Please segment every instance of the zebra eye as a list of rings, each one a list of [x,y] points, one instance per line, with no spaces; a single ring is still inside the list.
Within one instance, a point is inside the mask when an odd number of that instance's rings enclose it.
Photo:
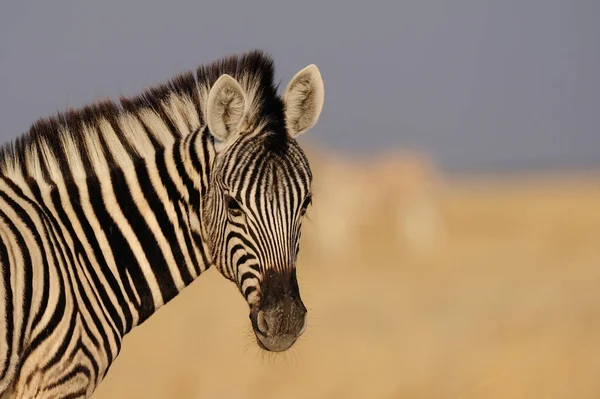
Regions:
[[[241,215],[242,211],[240,206],[237,200],[233,197],[229,195],[226,195],[225,199],[226,205],[230,213],[234,215],[234,216],[238,216]]]
[[[306,212],[308,207],[311,205],[312,201],[312,196],[310,195],[308,196],[307,196],[302,205],[301,212],[301,213],[303,216]]]

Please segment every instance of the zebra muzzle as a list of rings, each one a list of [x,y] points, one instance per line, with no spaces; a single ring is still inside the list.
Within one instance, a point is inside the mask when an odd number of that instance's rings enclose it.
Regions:
[[[300,299],[292,299],[288,297],[280,303],[276,303],[271,306],[266,306],[259,308],[255,308],[251,311],[250,316],[252,324],[259,346],[263,349],[276,352],[288,350],[303,333],[306,328],[306,309]]]

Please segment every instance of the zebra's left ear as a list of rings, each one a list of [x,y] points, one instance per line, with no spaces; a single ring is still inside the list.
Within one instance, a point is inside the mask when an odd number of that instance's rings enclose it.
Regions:
[[[287,87],[284,96],[286,124],[289,132],[292,136],[297,136],[307,131],[315,125],[321,113],[324,102],[324,84],[319,70],[316,65],[311,64],[300,71],[292,78]]]
[[[235,79],[229,75],[225,74],[219,77],[210,90],[206,106],[207,125],[212,135],[216,137],[223,145],[235,139],[239,133],[244,118],[246,113],[246,98],[243,89]]]

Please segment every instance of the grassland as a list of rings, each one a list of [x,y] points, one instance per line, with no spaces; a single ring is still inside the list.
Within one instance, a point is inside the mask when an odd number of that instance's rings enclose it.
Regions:
[[[404,251],[385,234],[365,236],[346,258],[325,257],[311,248],[302,251],[298,270],[303,297],[310,310],[309,329],[293,350],[281,356],[266,355],[257,349],[250,332],[246,306],[234,286],[212,270],[125,339],[123,351],[94,398],[262,398],[488,398],[599,398],[600,390],[600,179],[594,177],[536,176],[519,179],[446,180],[438,198],[446,231],[443,240],[428,252],[414,254]],[[308,221],[304,239],[310,241],[311,227]]]

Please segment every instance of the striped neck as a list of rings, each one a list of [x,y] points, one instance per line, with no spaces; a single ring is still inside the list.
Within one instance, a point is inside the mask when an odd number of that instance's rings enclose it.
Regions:
[[[153,160],[141,159],[134,163],[134,168],[123,172],[123,178],[116,178],[118,171],[111,172],[111,179],[119,199],[114,205],[120,207],[131,228],[131,242],[138,241],[139,245],[134,255],[143,279],[134,284],[139,294],[139,320],[136,324],[140,324],[192,282],[199,274],[209,268],[212,262],[210,256],[202,220],[203,198],[208,190],[211,166],[215,155],[213,142],[206,129],[200,129],[163,150],[157,151]]]
[[[121,159],[121,163],[108,169],[96,168],[83,177],[67,170],[63,180],[48,181],[30,180],[29,185],[38,187],[27,191],[35,192],[37,202],[45,204],[51,214],[55,214],[57,222],[73,244],[64,245],[75,269],[64,273],[75,275],[70,283],[82,292],[98,292],[98,305],[107,309],[116,334],[122,337],[173,298],[212,263],[203,238],[203,227],[201,221],[202,193],[206,191],[214,152],[213,145],[207,132],[199,130],[145,157],[132,159]]]

